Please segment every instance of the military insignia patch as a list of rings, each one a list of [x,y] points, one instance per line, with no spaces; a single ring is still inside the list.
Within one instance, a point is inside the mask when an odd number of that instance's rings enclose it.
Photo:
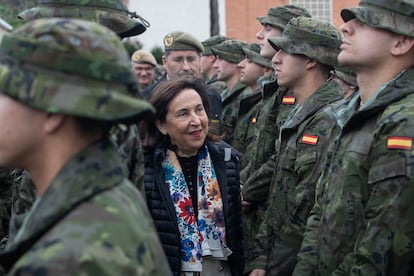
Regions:
[[[400,149],[411,150],[412,148],[412,139],[411,137],[395,136],[389,136],[387,140],[387,148],[390,149]]]
[[[316,145],[318,141],[318,138],[320,137],[312,135],[304,134],[301,139],[300,142],[306,144],[312,145]]]
[[[170,34],[166,36],[164,40],[164,45],[168,47],[172,45],[174,41],[174,37]]]
[[[282,100],[282,103],[287,105],[291,105],[295,104],[296,99],[295,98],[294,96],[284,96]]]

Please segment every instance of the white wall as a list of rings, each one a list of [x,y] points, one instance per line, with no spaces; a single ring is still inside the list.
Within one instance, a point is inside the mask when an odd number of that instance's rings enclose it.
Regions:
[[[196,37],[201,41],[204,40],[210,36],[210,21],[209,0],[129,0],[129,10],[135,12],[150,22],[151,26],[142,34],[136,37],[143,45],[143,49],[150,50],[155,46],[162,46],[163,37],[169,32],[178,30],[190,33]],[[220,33],[225,35],[225,0],[219,0]]]

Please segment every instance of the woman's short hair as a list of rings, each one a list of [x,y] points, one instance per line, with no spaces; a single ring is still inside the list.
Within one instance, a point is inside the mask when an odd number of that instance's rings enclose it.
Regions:
[[[166,143],[169,143],[169,138],[161,133],[158,129],[155,124],[156,121],[165,122],[170,102],[181,92],[186,89],[194,89],[199,95],[207,115],[208,117],[209,111],[208,92],[206,86],[202,80],[176,79],[178,80],[168,80],[163,82],[157,86],[149,98],[149,102],[155,107],[156,111],[155,115],[153,117],[149,118],[140,126],[140,131],[142,136],[143,148],[153,148],[157,146],[161,146]],[[216,141],[220,139],[219,137],[209,132],[208,138],[211,140]]]

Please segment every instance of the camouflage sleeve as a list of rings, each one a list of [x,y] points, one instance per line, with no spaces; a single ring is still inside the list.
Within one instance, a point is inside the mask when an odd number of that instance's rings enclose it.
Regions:
[[[321,211],[318,199],[320,197],[316,197],[315,203],[312,209],[308,218],[303,237],[301,248],[297,256],[297,263],[295,267],[294,271],[292,275],[297,276],[315,275],[318,258],[317,251],[318,253],[318,232],[319,224],[321,216]],[[319,195],[319,191],[323,183],[318,182],[316,194]]]
[[[267,229],[268,225],[267,224],[268,213],[266,210],[265,218],[260,225],[258,232],[254,240],[255,244],[251,249],[247,257],[245,269],[245,273],[250,272],[255,269],[266,269],[267,257],[267,246],[269,239]]]
[[[413,119],[405,116],[398,120],[392,119],[389,123],[379,127],[381,133],[374,134],[374,141],[371,148],[371,163],[368,175],[368,185],[370,196],[364,208],[365,226],[356,239],[353,252],[348,253],[334,275],[407,275],[412,274],[406,269],[413,262],[414,224],[414,218],[413,214],[414,208],[414,151],[412,147],[413,133]],[[391,138],[396,139],[395,144],[391,144]]]
[[[274,170],[275,170],[277,154],[273,154],[259,169],[253,172],[243,184],[242,190],[243,200],[254,202],[263,202],[267,201],[269,194],[269,188],[273,174]]]
[[[142,148],[140,138],[138,134],[138,129],[136,125],[132,125],[128,127],[122,124],[118,124],[111,129],[111,139],[116,146],[119,154],[126,167],[127,171],[128,179],[136,186],[138,190],[143,191],[143,183],[144,165]]]

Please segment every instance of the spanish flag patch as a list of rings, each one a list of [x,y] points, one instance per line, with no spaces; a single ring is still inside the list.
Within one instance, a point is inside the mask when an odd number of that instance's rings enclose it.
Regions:
[[[318,138],[320,137],[312,135],[304,134],[301,139],[301,143],[312,145],[316,145],[318,141]]]
[[[282,103],[287,105],[291,105],[295,104],[296,99],[295,98],[294,96],[284,96],[282,100]]]
[[[395,136],[389,136],[387,140],[387,148],[390,149],[398,149],[411,150],[412,148],[412,139],[411,137]]]

